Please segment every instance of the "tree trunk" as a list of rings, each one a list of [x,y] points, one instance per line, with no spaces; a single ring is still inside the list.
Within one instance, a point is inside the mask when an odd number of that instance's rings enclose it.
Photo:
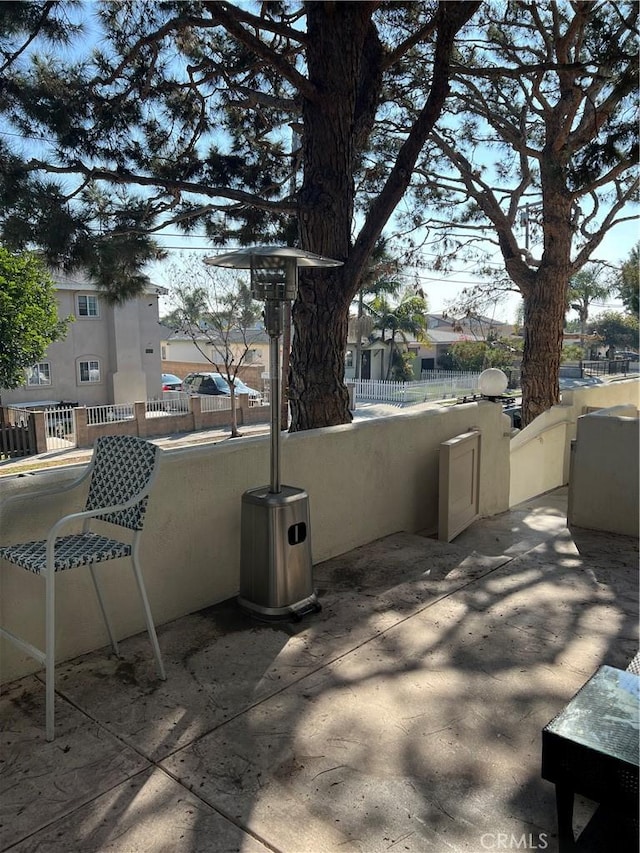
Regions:
[[[394,358],[396,346],[395,339],[395,330],[392,330],[392,332],[389,346],[388,361],[385,379],[386,378],[388,382],[391,378],[394,361]]]
[[[443,2],[434,7],[433,23],[438,27],[430,93],[398,153],[384,186],[373,202],[353,248],[351,244],[354,208],[354,176],[375,120],[383,90],[385,63],[388,59],[372,19],[379,2],[318,2],[305,3],[307,22],[306,55],[309,87],[305,89],[301,110],[304,129],[302,151],[304,178],[298,197],[299,230],[303,248],[348,263],[348,267],[301,276],[300,290],[293,314],[295,330],[292,352],[290,399],[293,431],[350,422],[349,397],[343,381],[349,306],[358,289],[370,252],[409,184],[415,163],[442,109],[449,90],[449,70],[455,35],[478,8],[479,2]]]
[[[356,330],[356,347],[355,370],[355,376],[356,380],[360,380],[362,377],[362,322],[364,314],[364,294],[362,288],[361,288],[358,295],[358,306]]]
[[[579,313],[580,327],[580,345],[582,353],[581,358],[586,360],[588,356],[586,349],[586,328],[588,317],[588,306],[581,308]]]
[[[290,430],[295,431],[351,422],[348,391],[344,383],[344,361],[346,345],[348,320],[348,305],[341,304],[336,296],[343,287],[340,274],[341,268],[333,270],[322,270],[322,277],[312,289],[308,283],[301,286],[301,293],[294,307],[294,319],[296,332],[293,338],[289,393],[292,418]]]
[[[536,417],[559,402],[559,372],[568,282],[567,274],[559,270],[549,270],[545,276],[539,275],[524,299],[524,342],[522,366],[522,393],[523,401],[522,422],[524,427]]]
[[[558,109],[547,116],[547,139],[540,162],[540,172],[543,201],[543,252],[539,268],[522,293],[524,300],[524,339],[522,369],[522,423],[525,427],[538,416],[560,402],[559,374],[569,283],[573,270],[571,263],[571,252],[573,237],[572,212],[572,197],[566,186],[566,149],[557,141],[561,138],[562,110]]]
[[[231,438],[240,437],[242,436],[238,429],[237,417],[236,398],[235,390],[232,384],[230,387],[231,418]]]
[[[288,428],[289,414],[289,376],[291,345],[291,325],[292,321],[291,306],[289,302],[285,302],[283,309],[282,361],[280,379],[281,385],[280,429],[285,432]]]
[[[302,113],[304,128],[302,148],[304,176],[298,196],[300,233],[303,248],[344,262],[350,255],[354,203],[354,167],[356,156],[354,127],[361,104],[359,100],[367,40],[371,35],[371,8],[369,3],[334,3],[316,2],[307,5],[308,39],[307,58],[309,78],[317,93],[315,97],[304,99]],[[289,393],[293,431],[351,422],[349,397],[344,381],[344,361],[346,348],[349,306],[359,284],[348,280],[344,267],[300,273],[300,288],[293,312],[295,330]]]

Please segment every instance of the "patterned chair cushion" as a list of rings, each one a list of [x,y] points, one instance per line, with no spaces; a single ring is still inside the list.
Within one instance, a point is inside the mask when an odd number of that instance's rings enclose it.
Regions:
[[[637,653],[627,666],[627,670],[637,675],[640,675],[640,653]]]
[[[158,448],[146,440],[133,436],[104,436],[97,439],[94,449],[93,468],[86,506],[88,510],[126,503],[147,486],[152,476],[158,456]],[[146,495],[133,506],[123,510],[101,516],[103,520],[135,530],[142,530],[148,499]]]
[[[131,556],[131,545],[92,533],[85,533],[60,537],[56,540],[55,557],[55,571],[60,571],[106,560]],[[16,544],[0,548],[0,557],[37,574],[46,568],[46,541],[42,540]]]

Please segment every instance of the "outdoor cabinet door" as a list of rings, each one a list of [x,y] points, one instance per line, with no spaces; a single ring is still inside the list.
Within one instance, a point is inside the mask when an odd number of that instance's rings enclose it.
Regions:
[[[478,517],[479,491],[480,432],[475,430],[456,436],[440,445],[439,470],[439,492],[438,539],[449,542]]]

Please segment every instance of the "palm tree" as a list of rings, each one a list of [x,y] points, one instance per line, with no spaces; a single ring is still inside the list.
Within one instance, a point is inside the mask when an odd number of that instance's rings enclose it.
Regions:
[[[399,303],[394,308],[384,294],[376,297],[372,300],[371,308],[376,318],[375,327],[381,330],[381,338],[384,342],[387,329],[391,332],[389,358],[386,378],[389,379],[394,368],[401,356],[397,341],[398,336],[406,344],[410,338],[414,340],[424,340],[426,336],[427,324],[427,305],[425,297],[421,291],[416,292],[412,290],[405,293]]]
[[[586,327],[589,316],[589,310],[593,303],[607,298],[611,292],[613,285],[598,283],[598,271],[592,267],[585,267],[570,279],[567,299],[569,308],[575,311],[578,315],[580,327],[580,347],[585,358],[585,343]]]
[[[366,315],[377,317],[374,303],[378,297],[389,296],[397,296],[401,288],[401,284],[395,276],[397,272],[397,262],[388,253],[385,240],[381,239],[376,246],[371,256],[367,272],[363,275],[357,301],[356,348],[355,375],[356,379],[361,378],[362,355],[362,339],[363,319]]]

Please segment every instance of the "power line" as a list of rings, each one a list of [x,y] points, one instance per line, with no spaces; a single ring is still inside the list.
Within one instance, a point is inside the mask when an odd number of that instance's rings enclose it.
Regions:
[[[411,274],[401,273],[398,277],[421,281],[434,282],[443,284],[462,285],[478,285],[482,283],[481,279],[471,280],[449,280],[449,277],[435,277],[418,274]],[[468,272],[468,269],[460,272]],[[448,275],[454,274],[452,275],[458,274],[454,272]]]
[[[182,245],[161,245],[162,250],[172,250],[193,251],[197,252],[204,251],[216,254],[235,250],[239,248],[238,246],[225,246],[221,247]],[[457,270],[449,270],[444,276],[427,276],[421,273],[417,274],[408,272],[397,273],[399,277],[409,278],[427,281],[441,282],[445,282],[452,276],[465,273],[469,274],[469,268]],[[465,280],[452,282],[456,284],[478,284],[477,280]],[[170,236],[181,236],[175,234]],[[417,270],[417,267],[412,268]],[[409,267],[406,269],[413,269]]]
[[[0,130],[0,134],[6,136],[27,140],[36,141],[52,145],[54,144],[51,139],[47,138],[48,137],[35,136],[23,133],[13,132]]]
[[[225,247],[217,247],[214,249],[211,247],[189,246],[166,246],[162,245],[160,249],[167,249],[191,251],[206,251],[214,253],[232,251],[238,248],[237,246]]]

